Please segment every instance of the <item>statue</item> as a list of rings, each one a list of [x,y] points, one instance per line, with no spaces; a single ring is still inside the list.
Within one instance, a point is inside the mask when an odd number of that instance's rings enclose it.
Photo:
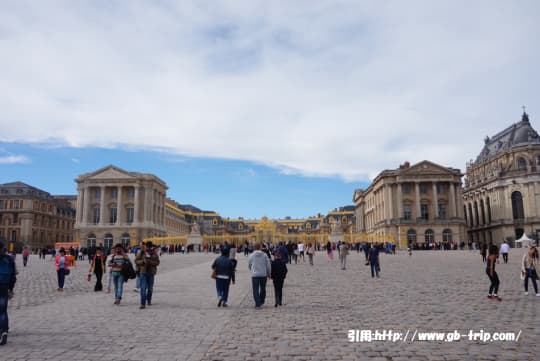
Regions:
[[[200,234],[200,229],[198,224],[194,221],[191,228],[191,234]]]

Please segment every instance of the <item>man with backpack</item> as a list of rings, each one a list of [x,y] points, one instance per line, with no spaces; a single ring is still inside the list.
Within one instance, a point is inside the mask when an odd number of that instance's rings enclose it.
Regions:
[[[8,329],[9,330],[7,309],[8,301],[13,295],[13,289],[16,282],[16,273],[15,264],[13,260],[6,252],[4,244],[0,242],[0,346],[5,345],[7,342]]]

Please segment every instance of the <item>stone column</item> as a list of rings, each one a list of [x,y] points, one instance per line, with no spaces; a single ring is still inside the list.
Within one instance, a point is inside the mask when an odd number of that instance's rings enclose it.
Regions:
[[[121,185],[117,187],[117,217],[116,224],[118,225],[122,224],[122,211],[123,207],[122,194],[122,187]]]
[[[139,186],[140,185],[136,184],[134,186],[134,208],[133,223],[138,223],[139,219],[139,197],[140,195],[139,190]]]
[[[150,185],[146,185],[144,189],[145,194],[144,207],[144,217],[143,222],[150,222],[151,220],[151,210],[153,205],[152,198],[152,192],[151,187]]]
[[[404,217],[403,212],[403,200],[402,187],[402,183],[397,183],[397,210],[398,218],[400,219]]]
[[[76,223],[77,223],[81,222],[82,208],[82,189],[79,184],[78,188],[77,186],[77,191],[76,210]]]
[[[455,188],[454,190],[455,184],[451,182],[449,184],[450,196],[450,200],[449,204],[450,208],[449,210],[450,214],[450,218],[452,218],[457,217],[456,206],[456,201]]]
[[[421,216],[420,196],[420,186],[419,182],[415,182],[415,198],[416,218],[420,218]]]
[[[99,224],[102,225],[104,225],[105,205],[105,189],[106,189],[104,185],[103,185],[101,186],[100,187],[100,197],[101,195],[100,202],[100,220]]]
[[[87,224],[89,217],[88,218],[89,210],[89,205],[90,191],[90,187],[88,186],[84,186],[83,189],[83,207],[81,217],[82,218],[81,222],[85,225]]]
[[[434,217],[433,216],[434,221],[439,215],[438,214],[438,199],[437,188],[437,184],[438,183],[434,182],[432,184],[432,195],[433,211]]]
[[[463,195],[460,188],[458,188],[456,193],[457,209],[456,213],[457,217],[463,218],[463,212],[464,204]],[[460,184],[455,184],[455,186],[460,187]]]

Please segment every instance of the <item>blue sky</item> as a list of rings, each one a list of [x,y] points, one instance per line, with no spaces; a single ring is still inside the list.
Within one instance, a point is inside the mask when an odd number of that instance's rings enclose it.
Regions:
[[[169,185],[168,196],[183,204],[189,203],[205,210],[215,210],[225,217],[234,217],[259,218],[265,215],[273,218],[294,217],[306,217],[320,213],[324,214],[336,207],[352,204],[351,200],[355,185],[338,179],[316,177],[308,178],[297,175],[287,175],[273,168],[244,161],[180,157],[161,152],[88,148],[76,148],[41,146],[12,143],[0,143],[0,160],[7,160],[11,156],[24,154],[25,159],[20,159],[14,164],[0,164],[0,183],[21,181],[47,191],[52,194],[76,194],[76,184],[74,180],[79,174],[92,172],[109,164],[113,164],[128,171],[145,172],[155,174]]]
[[[404,1],[312,0],[278,1],[252,0],[42,1],[22,0],[3,2],[0,14],[0,138],[4,152],[0,159],[3,179],[18,177],[54,192],[69,192],[74,176],[113,163],[128,170],[155,172],[171,185],[171,195],[178,200],[219,211],[226,216],[306,216],[349,203],[354,188],[370,182],[382,169],[394,169],[406,160],[413,164],[426,159],[442,165],[461,169],[480,152],[485,136],[494,134],[520,119],[524,104],[534,127],[540,113],[540,48],[538,44],[540,2],[535,0],[514,1],[416,0]],[[60,168],[51,175],[38,170],[50,164]],[[57,176],[61,181],[44,182]]]

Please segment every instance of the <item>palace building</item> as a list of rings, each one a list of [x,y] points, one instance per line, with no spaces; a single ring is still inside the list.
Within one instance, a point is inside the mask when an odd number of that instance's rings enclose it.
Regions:
[[[75,238],[81,241],[81,246],[95,246],[101,244],[108,249],[116,243],[121,243],[126,246],[133,243],[137,243],[148,237],[161,237],[166,235],[167,229],[165,220],[166,210],[166,192],[168,187],[164,181],[152,174],[129,172],[111,165],[90,173],[81,175],[76,179],[78,196],[77,201],[77,216],[75,224]]]
[[[353,198],[356,216],[356,232],[365,233],[373,240],[394,240],[402,247],[413,244],[440,242],[457,242],[466,241],[466,233],[462,202],[461,180],[462,174],[459,169],[446,167],[427,161],[423,161],[411,166],[407,161],[397,169],[382,171],[365,190],[357,189],[354,193]]]
[[[464,207],[468,229],[468,238],[472,241],[499,244],[506,240],[511,244],[525,233],[536,240],[540,234],[540,137],[530,124],[528,115],[524,112],[520,121],[512,125],[491,137],[486,137],[484,141],[484,147],[476,159],[467,164],[464,191]]]
[[[71,242],[73,238],[73,229],[76,215],[73,205],[76,201],[76,196],[54,196],[45,191],[21,182],[0,184],[0,239],[12,243],[18,249],[24,246],[28,246],[33,249],[51,246],[58,242]]]

